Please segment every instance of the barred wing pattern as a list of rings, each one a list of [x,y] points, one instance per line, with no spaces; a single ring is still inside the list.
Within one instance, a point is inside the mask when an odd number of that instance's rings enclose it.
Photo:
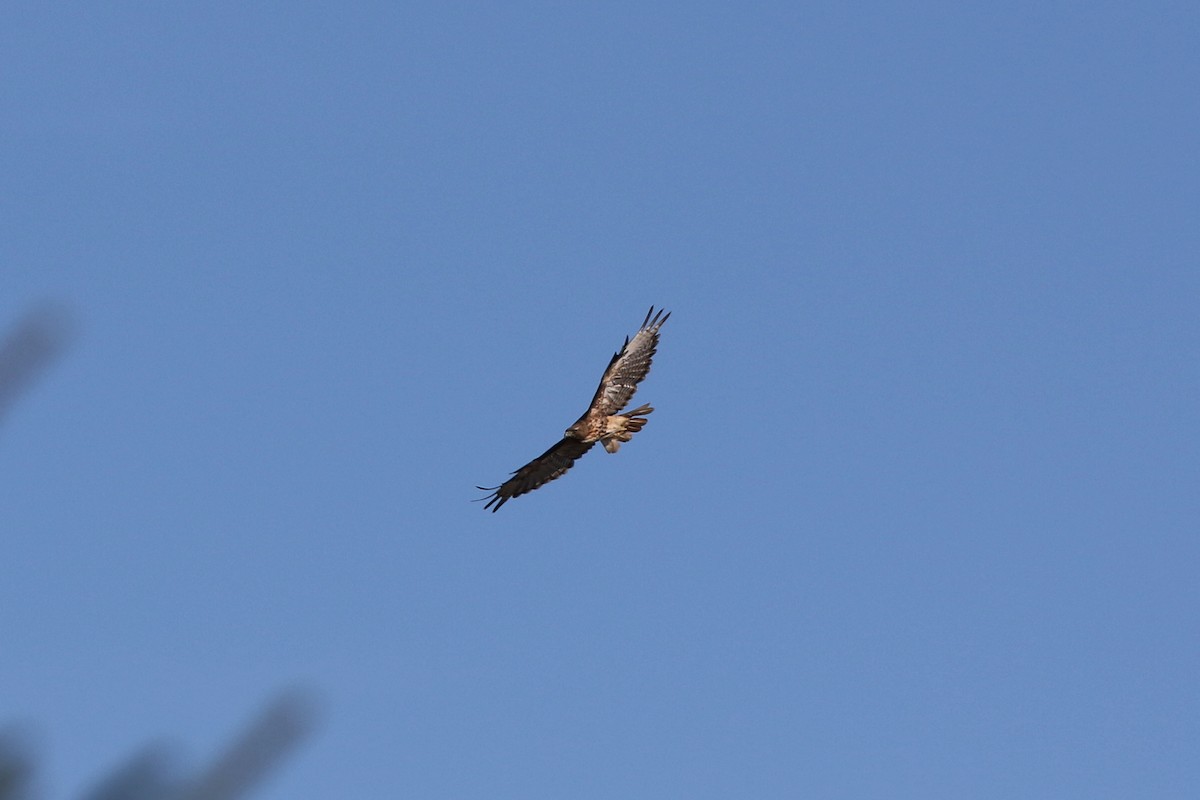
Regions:
[[[486,499],[485,509],[491,508],[494,513],[510,499],[532,491],[566,473],[578,458],[585,454],[596,443],[570,438],[563,438],[540,456],[514,472],[511,478],[498,487],[475,487],[481,490],[492,492]]]
[[[636,391],[637,386],[648,374],[659,340],[659,330],[671,315],[651,307],[639,330],[632,338],[627,337],[623,348],[614,355],[601,380],[590,406],[591,411],[609,415],[616,414],[626,406]]]

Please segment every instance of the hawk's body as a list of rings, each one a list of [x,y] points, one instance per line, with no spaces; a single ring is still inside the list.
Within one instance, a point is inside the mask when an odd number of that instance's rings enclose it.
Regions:
[[[614,453],[647,423],[645,417],[654,410],[648,404],[620,414],[648,372],[659,341],[659,330],[670,316],[651,307],[640,329],[613,357],[605,371],[588,409],[564,434],[564,438],[537,458],[514,472],[511,478],[498,487],[480,489],[491,492],[484,507],[496,511],[509,499],[534,490],[562,475],[598,441],[608,452]]]

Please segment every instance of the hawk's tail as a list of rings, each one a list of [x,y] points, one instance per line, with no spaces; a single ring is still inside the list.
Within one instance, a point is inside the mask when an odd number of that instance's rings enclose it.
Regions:
[[[634,430],[640,430],[641,426],[645,424],[646,419],[634,419],[650,414],[654,409],[649,404],[645,404],[635,409],[619,415],[628,419],[629,423],[638,422],[638,427]]]
[[[645,416],[655,410],[647,404],[626,413],[608,417],[609,429],[613,432],[608,436],[602,439],[602,443],[608,453],[617,453],[621,443],[630,441],[633,434],[641,430],[647,422]]]

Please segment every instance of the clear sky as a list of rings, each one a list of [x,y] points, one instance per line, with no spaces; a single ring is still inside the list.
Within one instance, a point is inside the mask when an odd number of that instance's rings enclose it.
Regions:
[[[320,706],[318,725],[257,798],[1191,798],[1200,782],[1200,12],[1194,3],[395,3],[17,3],[0,24],[0,337],[45,303],[71,316],[71,340],[0,419],[0,721],[29,737],[45,798],[75,798],[152,741],[170,741],[185,770],[203,766],[280,691],[297,686]],[[565,477],[490,514],[472,499],[557,440],[588,403],[605,363],[653,304],[672,310],[653,369],[636,398],[657,407],[646,428],[614,456],[596,448]]]

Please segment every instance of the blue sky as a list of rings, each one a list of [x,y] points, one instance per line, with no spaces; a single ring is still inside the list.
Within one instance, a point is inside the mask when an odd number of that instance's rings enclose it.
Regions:
[[[45,797],[76,797],[149,743],[168,740],[187,770],[206,764],[278,691],[300,686],[322,709],[316,730],[257,797],[952,798],[1190,797],[1200,779],[1200,428],[1198,11],[1189,3],[841,4],[268,4],[16,3],[0,25],[0,336],[41,303],[69,309],[72,341],[0,421],[0,720],[31,740]],[[564,478],[491,514],[470,500],[553,443],[586,406],[604,365],[653,303],[674,312],[639,400],[657,407],[645,430],[615,456],[594,450]]]

